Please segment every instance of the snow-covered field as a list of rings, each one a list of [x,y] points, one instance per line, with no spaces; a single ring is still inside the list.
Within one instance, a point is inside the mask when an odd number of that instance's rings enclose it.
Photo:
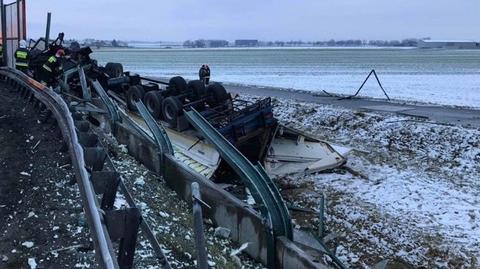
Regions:
[[[480,107],[480,50],[431,50],[409,49],[336,49],[314,48],[280,49],[276,48],[260,49],[173,49],[169,50],[145,49],[98,50],[92,55],[103,64],[109,61],[122,62],[126,69],[145,75],[157,77],[169,77],[180,75],[188,79],[198,79],[198,70],[201,65],[206,63],[210,65],[212,72],[212,80],[236,84],[271,87],[318,92],[326,91],[341,94],[353,94],[361,84],[371,69],[375,69],[387,92],[394,99],[473,107]],[[372,79],[365,86],[360,95],[370,97],[385,97],[378,86]]]
[[[293,127],[304,130],[325,140],[357,149],[349,158],[347,165],[357,172],[352,174],[343,169],[307,176],[301,179],[282,179],[282,185],[286,182],[306,191],[285,192],[287,199],[299,205],[317,208],[319,195],[323,192],[327,198],[327,228],[337,234],[339,245],[337,253],[341,259],[352,268],[368,268],[385,259],[397,264],[428,268],[468,268],[480,258],[480,150],[480,130],[423,122],[416,119],[385,114],[358,112],[327,106],[280,100],[276,100],[275,114],[283,122]],[[319,218],[297,217],[296,222],[306,228],[312,228],[312,223],[317,224]]]

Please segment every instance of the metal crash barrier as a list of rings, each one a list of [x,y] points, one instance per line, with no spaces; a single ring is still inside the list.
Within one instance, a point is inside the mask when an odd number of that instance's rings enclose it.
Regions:
[[[62,133],[63,139],[68,146],[84,209],[94,244],[96,258],[100,268],[111,269],[126,269],[133,268],[133,264],[139,228],[143,231],[144,235],[150,242],[157,256],[161,268],[171,268],[155,236],[140,212],[122,181],[120,174],[116,172],[112,162],[97,136],[92,132],[89,122],[83,119],[82,115],[76,112],[72,114],[71,110],[59,94],[28,77],[19,71],[10,68],[2,67],[0,71],[0,80],[16,90],[29,101],[33,101],[43,104],[36,106],[42,108],[55,118]],[[118,189],[122,191],[128,203],[128,208],[115,209],[114,204]],[[119,242],[118,248],[112,247],[115,241]],[[118,249],[118,254],[115,254],[115,249]]]
[[[291,221],[286,205],[276,187],[261,165],[255,166],[229,142],[204,118],[195,110],[183,111],[191,125],[205,137],[208,141],[214,145],[222,157],[233,169],[240,177],[246,186],[250,189],[255,200],[260,206],[260,211],[266,223],[265,227],[268,239],[267,256],[267,261],[269,268],[275,268],[276,259],[275,242],[277,236],[283,236],[291,240],[293,239],[293,235]]]

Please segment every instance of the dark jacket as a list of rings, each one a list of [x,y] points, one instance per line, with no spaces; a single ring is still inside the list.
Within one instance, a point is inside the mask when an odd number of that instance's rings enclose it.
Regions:
[[[47,61],[43,66],[44,71],[48,72],[47,73],[56,77],[56,76],[60,75],[63,70],[62,66],[61,59],[53,55],[54,56],[50,56]]]
[[[202,66],[199,71],[199,76],[200,80],[201,80],[207,76],[207,70],[206,68]]]
[[[206,73],[205,76],[206,78],[210,78],[210,68],[208,66],[204,69],[206,69]]]

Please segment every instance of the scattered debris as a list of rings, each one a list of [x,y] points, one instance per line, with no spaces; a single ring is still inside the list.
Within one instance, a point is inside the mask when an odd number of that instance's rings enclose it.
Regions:
[[[227,239],[229,238],[231,233],[230,229],[223,227],[217,227],[214,232],[214,236]]]
[[[255,205],[256,203],[249,189],[247,188],[245,188],[245,192],[246,192],[247,199],[246,201],[248,205]]]
[[[275,111],[276,116],[288,125],[312,133],[336,143],[357,149],[349,157],[347,168],[306,176],[297,180],[297,187],[282,191],[285,199],[316,210],[320,202],[321,193],[325,193],[327,198],[326,226],[338,235],[336,241],[339,245],[336,256],[351,268],[368,268],[378,262],[375,258],[380,257],[416,268],[470,268],[472,262],[468,257],[480,255],[478,244],[479,226],[477,220],[479,203],[478,196],[480,169],[480,130],[456,126],[436,125],[419,121],[411,121],[409,117],[383,113],[360,112],[323,105],[278,99]],[[318,229],[319,222],[301,212],[292,211],[292,215],[302,229]]]

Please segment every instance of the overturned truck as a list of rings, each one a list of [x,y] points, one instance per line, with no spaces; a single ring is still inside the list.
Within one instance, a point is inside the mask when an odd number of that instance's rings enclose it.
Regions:
[[[337,149],[326,142],[317,139],[298,131],[282,125],[273,115],[271,98],[267,98],[253,102],[244,100],[238,97],[232,97],[219,82],[205,86],[203,82],[198,80],[192,80],[187,83],[183,78],[178,76],[170,79],[169,83],[129,73],[116,72],[111,76],[115,76],[104,83],[110,94],[133,119],[138,115],[134,104],[135,100],[142,100],[154,119],[164,126],[171,140],[175,150],[196,162],[199,166],[196,170],[206,176],[219,179],[225,171],[224,166],[219,155],[214,147],[209,143],[202,136],[188,121],[184,111],[195,110],[204,118],[224,137],[242,153],[252,163],[262,163],[270,176],[282,176],[292,174],[310,173],[337,167],[345,163],[346,159]],[[107,63],[106,70],[110,66],[119,64]]]
[[[124,70],[120,63],[111,63],[101,66],[89,56],[92,51],[88,48],[73,48],[66,51],[70,57],[65,60],[63,73],[58,84],[53,85],[67,102],[74,113],[80,114],[106,132],[114,135],[120,143],[126,144],[130,153],[149,168],[159,173],[171,188],[185,199],[190,199],[190,183],[198,182],[206,203],[212,207],[204,213],[217,225],[232,229],[232,239],[240,243],[251,242],[245,252],[273,268],[322,268],[326,265],[343,267],[333,253],[317,238],[299,230],[293,229],[287,206],[272,178],[283,176],[310,173],[334,168],[344,164],[346,151],[302,132],[283,125],[273,116],[273,106],[270,98],[253,101],[244,100],[228,93],[222,84],[216,83],[206,86],[199,80],[187,81],[180,76],[174,77],[167,81],[141,76]],[[40,59],[62,45],[63,34],[52,44],[41,50],[35,47],[31,49],[42,51],[35,56]],[[252,206],[245,203],[250,193],[256,204]],[[227,191],[225,185],[239,186],[241,190]],[[33,78],[37,70],[33,67]]]

